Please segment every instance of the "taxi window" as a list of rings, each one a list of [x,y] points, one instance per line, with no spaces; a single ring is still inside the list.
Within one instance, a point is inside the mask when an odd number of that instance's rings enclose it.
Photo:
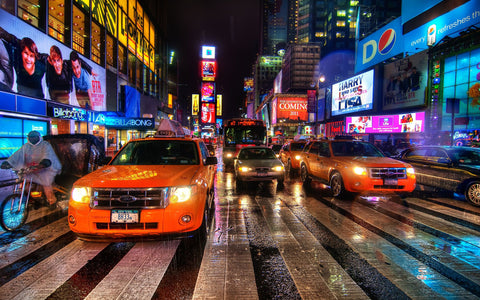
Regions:
[[[421,160],[426,160],[426,155],[427,149],[414,149],[416,150],[409,151],[405,156],[406,159]]]
[[[330,155],[330,151],[328,143],[324,142],[320,143],[319,144],[319,154],[320,156],[329,157]]]
[[[135,141],[127,144],[111,163],[113,165],[190,165],[199,164],[199,157],[195,143],[191,141],[167,140],[150,140],[148,141]]]
[[[305,145],[305,143],[292,143],[291,146],[291,151],[302,151]]]
[[[378,157],[382,157],[384,156],[381,151],[376,148],[376,147],[369,143],[362,142],[348,141],[336,141],[332,143],[332,151],[334,156],[345,156],[349,157],[356,156]]]
[[[202,160],[204,164],[206,160],[206,157],[210,156],[209,152],[206,146],[203,142],[200,142],[199,144],[202,157]]]

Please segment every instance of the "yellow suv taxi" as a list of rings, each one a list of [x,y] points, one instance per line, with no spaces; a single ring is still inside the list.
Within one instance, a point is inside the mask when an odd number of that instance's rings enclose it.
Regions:
[[[210,155],[203,141],[197,138],[170,136],[166,135],[129,141],[113,158],[106,166],[81,178],[74,183],[69,203],[68,222],[72,231],[83,239],[121,238],[142,236],[175,235],[188,236],[198,232],[206,234],[207,221],[214,197],[214,178],[216,170],[217,158]]]
[[[283,145],[279,152],[279,157],[282,162],[285,166],[286,172],[288,174],[292,174],[300,169],[300,162],[301,154],[307,142],[305,141],[289,141]]]
[[[338,197],[344,196],[346,192],[357,193],[378,193],[392,192],[402,194],[411,192],[415,189],[416,180],[413,167],[409,164],[385,156],[380,150],[370,143],[366,142],[346,139],[342,140],[324,140],[312,141],[307,144],[302,155],[300,165],[300,173],[303,184],[308,186],[313,178],[330,186],[333,196]]]

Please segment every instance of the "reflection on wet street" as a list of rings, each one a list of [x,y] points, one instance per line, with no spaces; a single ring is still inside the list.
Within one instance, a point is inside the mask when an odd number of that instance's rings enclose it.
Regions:
[[[315,182],[306,190],[297,175],[287,178],[284,188],[278,188],[276,182],[249,183],[241,189],[236,188],[233,170],[225,170],[219,165],[216,179],[215,204],[211,212],[209,236],[205,239],[195,237],[180,240],[167,238],[153,241],[141,240],[118,242],[85,242],[78,239],[68,228],[65,210],[58,208],[53,211],[43,208],[32,210],[26,225],[16,232],[0,232],[0,299],[115,299],[120,298],[143,299],[327,299],[339,298],[360,299],[427,299],[450,298],[474,299],[480,297],[480,209],[448,194],[425,194],[417,191],[405,199],[394,195],[359,195],[344,199],[333,198],[328,187]]]

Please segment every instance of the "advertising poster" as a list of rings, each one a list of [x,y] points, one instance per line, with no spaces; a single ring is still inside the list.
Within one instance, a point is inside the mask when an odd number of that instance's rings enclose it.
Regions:
[[[336,84],[332,85],[332,116],[361,111],[368,110],[373,108],[374,71],[372,70],[360,74]]]
[[[424,105],[425,101],[424,93],[427,85],[428,63],[428,58],[426,53],[422,52],[385,65],[384,70],[384,76],[385,80],[383,86],[383,109],[385,110],[403,108]]]
[[[201,74],[203,82],[204,81],[215,81],[216,73],[216,62],[214,61],[207,61],[203,60],[202,62],[201,60],[201,66],[202,74]]]
[[[201,123],[204,124],[211,123],[215,123],[215,104],[213,103],[202,103],[201,106]]]
[[[395,115],[366,116],[350,117],[346,117],[346,133],[395,133],[418,132],[424,132],[425,126],[425,112],[420,112],[418,113],[410,113]]]
[[[93,62],[85,58],[76,52],[19,19],[0,9],[0,58],[2,65],[0,72],[0,91],[14,92],[28,97],[37,98],[99,111],[106,110],[105,94],[106,88],[106,77],[105,70]]]
[[[201,101],[204,102],[214,102],[215,100],[215,90],[214,83],[210,82],[202,82],[201,87]]]
[[[280,96],[276,98],[277,102],[276,118],[277,122],[281,119],[285,122],[305,122],[308,120],[307,103],[307,97],[282,97]]]

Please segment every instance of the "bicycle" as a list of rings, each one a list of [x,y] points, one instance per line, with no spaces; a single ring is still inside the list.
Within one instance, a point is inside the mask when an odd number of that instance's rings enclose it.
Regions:
[[[30,166],[17,170],[12,170],[17,174],[18,178],[12,183],[15,185],[13,193],[7,196],[0,206],[0,226],[7,231],[14,231],[18,229],[26,222],[29,211],[29,202],[31,198],[42,198],[43,194],[36,189],[40,186],[33,182],[32,181],[32,176],[26,176],[33,173],[42,167],[34,166]]]

